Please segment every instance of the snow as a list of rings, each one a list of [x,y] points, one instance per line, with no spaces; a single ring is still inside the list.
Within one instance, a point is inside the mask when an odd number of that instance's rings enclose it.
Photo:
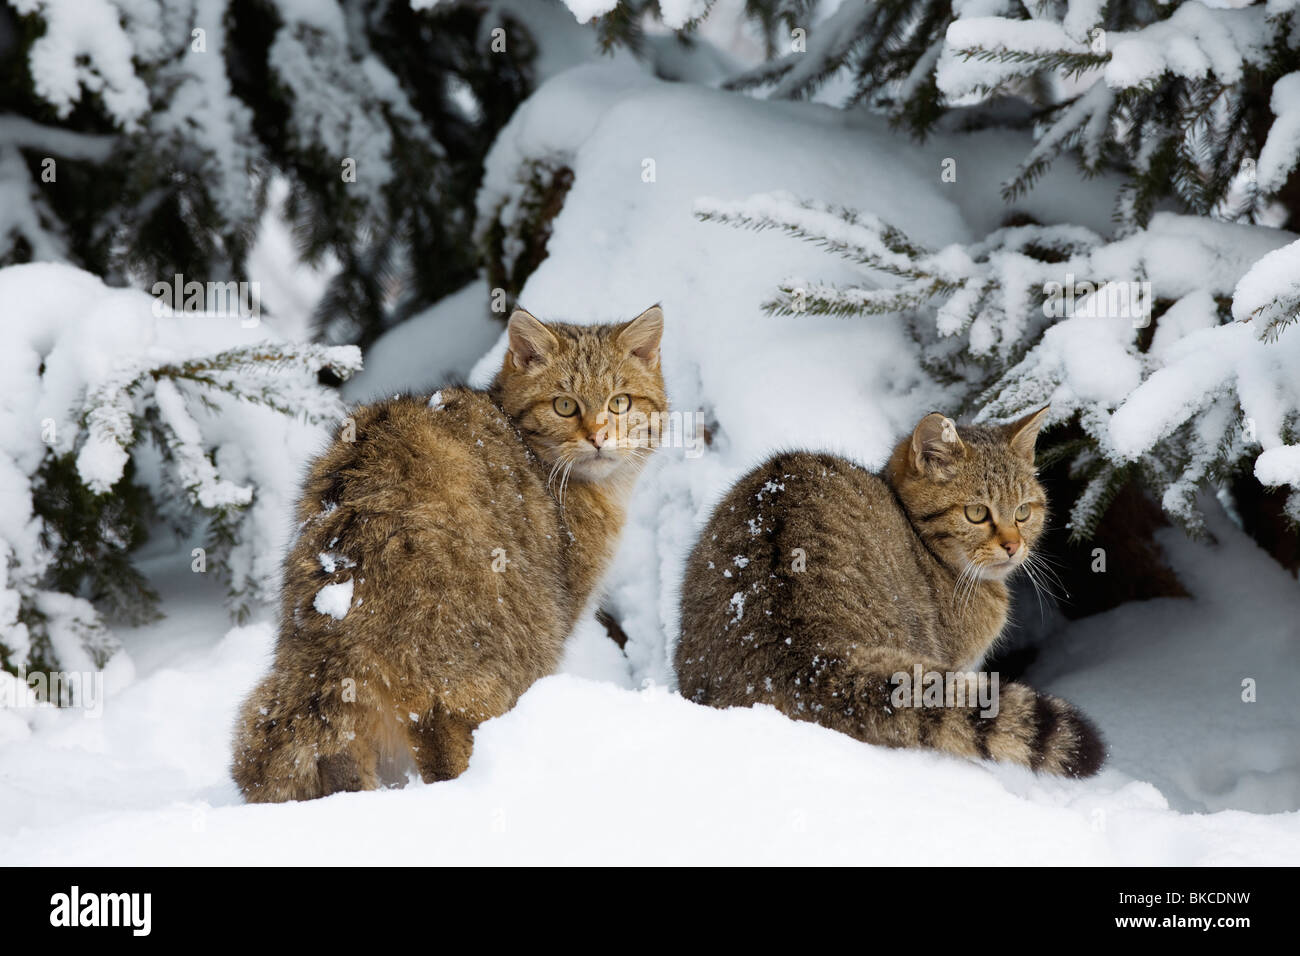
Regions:
[[[1076,410],[1092,404],[1114,405],[1119,403],[1137,387],[1141,380],[1141,366],[1129,347],[1134,337],[1132,322],[1125,318],[1081,316],[1069,319],[1050,327],[1012,375],[1049,384],[1053,388],[1034,403],[1053,405],[1048,421],[1065,420]]]
[[[258,227],[256,238],[249,254],[248,271],[250,281],[256,282],[264,320],[285,338],[294,341],[310,340],[314,329],[313,311],[330,280],[340,267],[332,251],[323,254],[317,266],[300,260],[292,228],[284,216],[284,205],[290,193],[290,186],[284,178],[277,177],[271,182],[268,192],[268,207]]]
[[[162,380],[155,385],[155,399],[163,426],[171,431],[177,442],[176,462],[177,474],[183,488],[195,488],[199,503],[206,508],[244,507],[253,500],[253,487],[241,486],[220,477],[213,463],[203,449],[203,437],[199,426],[190,415],[177,386],[171,380]]]
[[[583,23],[612,11],[618,4],[618,0],[563,0],[564,4],[569,8],[578,21]]]
[[[1051,423],[1079,413],[1079,423],[1111,462],[1143,462],[1154,457],[1179,463],[1161,475],[1158,468],[1146,471],[1149,488],[1169,514],[1192,528],[1202,523],[1195,497],[1198,486],[1237,461],[1243,465],[1288,441],[1288,421],[1300,412],[1300,392],[1293,369],[1300,366],[1300,337],[1290,333],[1288,323],[1300,307],[1294,278],[1295,234],[1273,228],[1162,213],[1153,216],[1147,228],[1108,243],[1080,236],[1069,261],[1053,268],[1065,271],[1055,281],[1086,276],[1106,281],[1096,293],[1078,297],[1016,364],[986,389],[977,419],[999,421],[1027,407],[1052,402]],[[1147,305],[1158,299],[1173,303],[1157,320],[1149,349],[1141,350],[1138,330],[1151,324]],[[952,299],[938,312],[939,332],[958,333],[965,315]],[[1002,331],[1042,322],[1032,310],[1015,322],[1009,307],[995,317]],[[993,322],[981,329],[982,315],[969,325],[971,350],[980,347],[976,332],[992,338]],[[1127,289],[1127,301],[1106,302],[1106,290]],[[1220,303],[1231,298],[1234,321],[1225,322]],[[1104,491],[1096,483],[1085,496],[1085,505]],[[1028,301],[1011,303],[1023,313]]]
[[[1068,0],[1068,7],[1062,23],[1066,35],[1077,41],[1086,42],[1090,39],[1091,30],[1101,22],[1105,6],[1105,0]]]
[[[1235,528],[1219,508],[1208,506],[1208,529],[1218,541],[1214,546],[1190,544],[1180,530],[1165,530],[1157,536],[1177,575],[1196,597],[1139,602],[1072,624],[1064,633],[1052,660],[1032,670],[1027,679],[1046,681],[1053,691],[1077,702],[1097,718],[1109,744],[1112,767],[1154,784],[1176,810],[1201,813],[1231,808],[1269,814],[1294,811],[1300,801],[1300,751],[1296,748],[1298,724],[1289,688],[1300,654],[1296,640],[1300,609],[1300,591],[1294,578]],[[1293,827],[1300,817],[1293,812],[1270,818],[1281,827]],[[1255,702],[1243,700],[1246,680],[1254,686]],[[1143,734],[1124,729],[1145,727]]]
[[[235,710],[269,665],[276,635],[271,610],[260,605],[247,626],[230,628],[216,583],[189,570],[189,541],[160,543],[144,562],[169,617],[146,627],[115,627],[101,715],[33,705],[20,687],[0,676],[0,857],[10,864],[327,863],[897,863],[897,833],[928,864],[1285,864],[1300,858],[1300,715],[1290,697],[1300,671],[1300,587],[1208,500],[1209,541],[1163,531],[1158,541],[1194,597],[1126,605],[1091,619],[1055,626],[1027,680],[1071,699],[1096,720],[1111,745],[1111,763],[1097,778],[1073,782],[927,752],[878,749],[763,708],[721,711],[693,705],[675,693],[670,663],[684,561],[708,513],[738,475],[778,448],[826,449],[878,467],[902,432],[960,390],[922,367],[904,315],[767,317],[761,306],[793,274],[838,284],[864,281],[860,267],[782,234],[699,221],[697,210],[804,210],[809,227],[841,229],[831,210],[853,207],[863,223],[888,223],[935,250],[927,264],[976,283],[998,278],[1018,298],[1033,274],[1013,241],[977,262],[981,242],[1007,212],[994,188],[1033,146],[1029,136],[999,129],[908,144],[877,117],[810,104],[763,101],[651,79],[626,57],[557,74],[517,111],[486,160],[478,229],[517,218],[530,164],[568,165],[576,174],[541,263],[520,296],[538,316],[586,323],[628,318],[659,301],[666,315],[663,361],[674,408],[710,429],[704,454],[660,448],[640,481],[604,596],[630,638],[619,650],[589,610],[568,640],[559,673],[535,684],[512,711],[479,727],[469,771],[454,781],[277,806],[244,806],[228,773]],[[1146,230],[1107,244],[1110,180],[1079,184],[1055,170],[1017,207],[1078,242],[1080,261],[1113,280],[1143,277],[1173,301],[1145,354],[1131,319],[1075,314],[1055,323],[1023,360],[1018,404],[1052,401],[1054,422],[1080,409],[1121,453],[1139,458],[1154,440],[1190,422],[1207,439],[1235,424],[1233,400],[1251,417],[1260,480],[1296,481],[1300,455],[1286,440],[1289,411],[1300,406],[1296,330],[1261,340],[1262,318],[1219,326],[1214,301],[1230,295],[1244,320],[1291,279],[1294,235],[1160,213]],[[268,331],[154,316],[142,294],[109,289],[78,270],[46,265],[0,270],[0,300],[22,304],[5,321],[17,333],[0,356],[0,520],[0,582],[12,583],[40,548],[27,502],[27,475],[46,449],[30,423],[57,418],[59,448],[73,450],[80,426],[71,416],[88,384],[120,387],[122,356],[144,364],[238,343]],[[326,433],[262,408],[202,417],[175,385],[154,396],[181,444],[216,449],[209,460],[186,459],[183,472],[210,502],[235,501],[252,486],[255,536],[237,557],[247,581],[275,581],[302,467]],[[439,409],[439,386],[460,377],[484,385],[499,367],[506,343],[487,283],[477,281],[380,338],[343,394],[354,401],[411,389]],[[111,455],[113,430],[133,427],[108,404],[84,459],[87,480],[110,481],[123,465]],[[285,289],[282,329],[301,328],[317,283],[308,275]],[[314,610],[344,623],[354,598],[352,579],[322,586]],[[1024,335],[1026,327],[983,320],[971,340],[991,353]],[[21,648],[14,588],[0,588],[0,634]],[[88,604],[46,602],[71,636]],[[316,556],[327,575],[350,568],[348,557],[329,549]],[[949,338],[964,331],[956,307],[936,318]],[[966,3],[963,16],[997,16],[998,3]],[[940,180],[942,159],[960,157],[957,182]],[[1098,6],[1070,5],[1080,30]],[[665,18],[689,15],[691,4],[664,4]],[[90,659],[81,641],[67,653],[81,667]],[[383,88],[383,77],[369,70],[355,83]],[[848,228],[839,238],[863,249],[863,233]],[[731,614],[743,621],[745,593],[735,593]],[[306,24],[310,4],[288,19]]]
[[[149,119],[151,134],[163,138],[175,135],[178,141],[197,142],[203,146],[216,207],[226,222],[249,222],[256,213],[254,191],[247,178],[249,169],[255,168],[259,158],[252,128],[252,111],[233,95],[222,54],[226,45],[224,20],[229,0],[198,0],[194,6],[194,18],[203,31],[203,48],[196,50],[191,42],[180,59],[166,66],[172,92],[164,109]]]
[[[734,592],[729,602],[734,611],[734,616],[731,620],[731,623],[737,623],[743,620],[745,600],[745,596],[743,592]],[[724,576],[730,577],[730,571],[724,571]]]
[[[776,97],[790,96],[807,84],[814,81],[826,60],[842,54],[847,47],[854,42],[861,24],[872,14],[871,5],[846,2],[838,5],[827,18],[810,29],[806,52],[794,55],[794,65],[775,87],[772,94]]]
[[[1300,488],[1300,445],[1287,445],[1270,448],[1260,454],[1255,463],[1254,474],[1261,483],[1270,486],[1289,485]]]
[[[321,446],[326,432],[318,422],[340,418],[342,404],[317,386],[311,357],[331,356],[345,370],[361,362],[355,347],[324,351],[308,346],[301,361],[276,367],[273,387],[261,372],[237,368],[213,373],[213,382],[260,396],[266,388],[302,419],[241,400],[216,388],[200,390],[185,379],[154,373],[280,340],[267,327],[247,328],[236,317],[160,310],[154,297],[138,290],[111,288],[84,271],[56,263],[35,263],[0,269],[0,295],[6,303],[7,346],[0,354],[0,564],[5,567],[0,595],[0,643],[23,652],[12,664],[23,664],[31,642],[11,603],[17,594],[33,602],[45,601],[42,580],[53,558],[47,544],[51,532],[33,513],[34,475],[47,452],[76,453],[77,473],[89,490],[108,493],[124,474],[138,421],[149,406],[172,454],[164,461],[147,442],[136,442],[137,480],[149,487],[165,518],[182,525],[177,488],[188,503],[211,512],[239,509],[239,542],[223,556],[232,591],[257,600],[271,595],[278,577],[280,551],[289,531],[288,508],[297,493],[298,463]],[[109,647],[89,603],[74,610],[64,605],[52,618],[63,664],[82,657],[76,646]],[[189,548],[176,559],[189,565]]]
[[[1111,767],[1089,782],[1035,777],[1026,770],[920,752],[877,749],[765,708],[720,711],[688,703],[658,680],[629,677],[626,661],[591,618],[571,637],[563,673],[538,682],[511,712],[478,728],[470,769],[455,781],[285,805],[243,805],[228,775],[229,733],[238,703],[268,662],[274,634],[265,621],[221,632],[219,609],[166,582],[182,621],[203,625],[181,638],[177,620],[122,634],[139,674],[110,695],[98,720],[71,709],[1,710],[0,855],[10,864],[311,864],[678,863],[897,863],[893,834],[909,833],[909,851],[932,865],[959,865],[975,855],[988,864],[1289,864],[1300,854],[1300,769],[1293,744],[1298,727],[1289,695],[1300,660],[1292,628],[1300,609],[1295,582],[1224,519],[1217,545],[1197,544],[1170,530],[1161,540],[1199,597],[1133,604],[1066,628],[1028,677],[1046,689],[1068,696],[1096,718],[1111,747]],[[1241,701],[1242,678],[1258,681],[1258,702]]]
[[[1166,71],[1191,79],[1200,79],[1208,72],[1226,86],[1241,80],[1245,66],[1262,66],[1268,61],[1266,13],[1262,6],[1243,9],[1211,9],[1198,2],[1182,3],[1168,18],[1129,33],[1115,32],[1107,37],[1112,56],[1104,69],[1105,82],[1113,88],[1134,87],[1153,80]]]
[[[485,281],[477,280],[383,334],[367,351],[365,368],[344,384],[343,393],[349,401],[365,401],[403,390],[417,391],[459,380],[463,381],[476,361],[493,343],[504,327],[504,315],[494,317],[490,310],[490,291]]]
[[[1041,66],[1031,63],[1004,62],[996,59],[964,58],[960,52],[979,48],[995,51],[1014,51],[1028,53],[1043,53],[1061,50],[1073,52],[1087,52],[1087,45],[1073,41],[1061,25],[1045,20],[1019,20],[990,16],[957,19],[948,27],[945,49],[940,56],[936,77],[939,89],[954,100],[963,98],[983,87],[993,88],[1007,79],[1039,71]]]
[[[1300,309],[1300,239],[1261,256],[1237,284],[1233,292],[1233,315],[1239,322],[1255,317],[1261,327],[1266,327],[1280,321],[1292,320]],[[1281,308],[1282,304],[1290,302],[1289,313]]]
[[[1147,354],[1160,362],[1167,362],[1175,352],[1176,343],[1192,333],[1219,326],[1218,307],[1210,290],[1200,289],[1181,297],[1161,315]]]
[[[1098,270],[1109,275],[1146,275],[1162,298],[1178,298],[1203,287],[1228,296],[1240,278],[1257,261],[1273,250],[1294,240],[1295,236],[1284,231],[1162,212],[1153,216],[1146,230],[1112,243],[1093,255]]]
[[[658,0],[659,13],[664,25],[674,30],[682,28],[689,23],[702,17],[707,13],[714,0]],[[586,23],[610,12],[618,6],[618,0],[563,0],[564,5],[569,8],[579,23]]]
[[[350,578],[345,581],[324,586],[316,594],[313,601],[313,607],[319,613],[340,620],[344,619],[351,608],[354,585],[354,580]]]
[[[36,92],[53,106],[60,117],[68,116],[85,91],[94,93],[101,98],[111,117],[124,129],[131,131],[149,106],[148,88],[136,75],[133,61],[134,47],[123,27],[118,8],[107,0],[15,0],[14,5],[19,14],[38,14],[45,23],[45,31],[31,47],[29,65]]]
[[[337,568],[348,568],[353,567],[355,563],[343,555],[331,552],[321,552],[318,556],[318,560],[322,568],[326,574],[333,574]]]
[[[1240,81],[1246,66],[1263,67],[1268,58],[1264,8],[1212,9],[1194,0],[1180,4],[1169,17],[1133,31],[1106,31],[1106,48],[1110,54],[1100,73],[1088,76],[1116,90],[1148,84],[1166,72],[1191,79],[1201,79],[1208,73],[1227,86]],[[1035,73],[1042,67],[1036,63],[960,57],[960,51],[976,49],[1016,53],[1090,52],[1088,30],[1098,22],[1101,5],[1094,0],[1071,4],[1062,23],[1041,19],[1020,20],[997,16],[967,16],[950,23],[937,73],[939,88],[955,100],[1010,79]]]
[[[1260,340],[1255,322],[1198,328],[1162,350],[1163,364],[1128,395],[1109,422],[1109,436],[1117,453],[1134,460],[1184,422],[1191,419],[1229,386],[1236,394],[1245,422],[1249,422],[1254,436],[1266,451],[1283,443],[1284,420],[1300,403],[1300,386],[1293,371],[1300,366],[1300,336],[1284,335],[1276,344]]]
[[[1117,450],[1126,457],[1135,458],[1184,420],[1209,397],[1220,389],[1232,373],[1234,361],[1255,343],[1254,331],[1243,324],[1205,329],[1183,338],[1167,357],[1168,365],[1155,371],[1124,403],[1111,420],[1110,434]]]
[[[1274,193],[1281,189],[1290,173],[1295,167],[1300,150],[1300,71],[1278,78],[1272,89],[1270,106],[1276,118],[1269,130],[1266,141],[1260,152],[1257,167],[1257,185],[1264,193]]]
[[[66,243],[58,230],[46,226],[53,218],[35,186],[17,143],[6,136],[10,129],[9,118],[0,118],[0,241],[11,243],[21,237],[31,245],[34,257],[39,260],[61,260],[67,255]],[[0,246],[0,251],[7,251],[4,246]]]

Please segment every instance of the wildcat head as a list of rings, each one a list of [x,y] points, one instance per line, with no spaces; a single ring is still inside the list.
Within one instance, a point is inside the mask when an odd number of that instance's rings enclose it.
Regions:
[[[916,530],[931,550],[959,572],[968,570],[986,580],[1003,580],[1026,562],[1043,531],[1047,514],[1046,493],[1037,479],[1034,463],[1037,434],[1049,408],[1045,407],[1005,427],[959,426],[939,413],[928,414],[896,448],[886,471]]]
[[[636,470],[652,449],[652,419],[668,409],[659,359],[664,315],[657,305],[627,323],[587,326],[543,322],[519,308],[508,321],[508,351],[493,390],[505,411],[517,424],[531,448],[548,465],[577,481],[599,481]]]

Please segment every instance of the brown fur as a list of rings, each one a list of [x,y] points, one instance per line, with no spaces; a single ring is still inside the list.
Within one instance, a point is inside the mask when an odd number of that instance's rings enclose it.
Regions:
[[[631,487],[649,450],[631,412],[617,417],[605,413],[612,396],[628,394],[638,414],[666,409],[658,351],[663,317],[656,306],[628,324],[588,327],[542,323],[522,311],[511,317],[509,351],[491,392],[444,387],[434,408],[427,397],[400,397],[356,409],[354,435],[345,431],[311,467],[296,512],[301,527],[285,563],[280,631],[273,668],[243,706],[234,743],[233,776],[248,801],[264,802],[312,798],[343,790],[370,789],[399,776],[412,761],[426,781],[453,779],[468,767],[475,726],[510,709],[526,688],[556,667],[564,640],[588,602],[613,552]],[[341,620],[316,611],[313,603],[322,586],[353,581],[352,606]],[[574,401],[579,414],[562,418],[552,404],[560,395]]]
[[[962,426],[932,413],[896,448],[883,474],[877,476],[840,457],[803,452],[777,455],[741,479],[719,504],[688,561],[682,601],[682,634],[674,658],[682,694],[716,708],[768,703],[795,719],[812,721],[877,745],[933,748],[960,755],[998,759],[1072,777],[1094,774],[1104,758],[1100,737],[1072,705],[1015,683],[1000,685],[998,716],[982,718],[977,706],[891,707],[896,673],[975,671],[1004,628],[1010,603],[1005,578],[1028,562],[1046,519],[1046,498],[1034,470],[1034,443],[1045,409],[1004,428]],[[966,505],[986,507],[990,520],[975,523],[966,517]],[[1026,520],[1014,519],[1022,502],[1031,508]]]

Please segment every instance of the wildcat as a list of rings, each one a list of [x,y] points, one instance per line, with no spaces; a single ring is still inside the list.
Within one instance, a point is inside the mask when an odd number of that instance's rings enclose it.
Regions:
[[[232,774],[247,801],[262,802],[306,799],[393,782],[414,762],[426,782],[454,778],[467,768],[476,724],[508,711],[527,687],[556,668],[565,638],[584,609],[612,556],[631,490],[649,450],[648,420],[667,408],[659,352],[664,317],[657,305],[627,323],[598,326],[545,323],[518,309],[508,322],[508,352],[490,391],[445,387],[430,397],[398,397],[359,408],[345,431],[310,468],[296,512],[301,527],[284,565],[280,630],[272,670],[244,703],[235,732]]]
[[[996,708],[982,708],[954,693],[947,706],[918,706],[902,675],[975,671],[1002,632],[1009,610],[1008,578],[1028,562],[1046,521],[1047,501],[1033,466],[1037,434],[1047,407],[1005,427],[958,426],[940,413],[929,414],[898,444],[880,476],[833,455],[802,452],[776,455],[741,479],[716,508],[688,562],[681,605],[681,635],[674,657],[682,695],[715,708],[768,703],[792,718],[818,723],[866,742],[895,747],[920,747],[1016,763],[1053,774],[1081,777],[1097,773],[1104,756],[1103,742],[1090,722],[1074,706],[1019,683],[1001,684]]]

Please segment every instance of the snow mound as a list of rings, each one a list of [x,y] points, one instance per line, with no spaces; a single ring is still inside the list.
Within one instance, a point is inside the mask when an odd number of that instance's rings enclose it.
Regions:
[[[909,858],[929,865],[984,864],[1282,864],[1300,854],[1300,812],[1267,816],[1232,811],[1195,815],[1177,814],[1157,789],[1115,769],[1082,783],[1035,776],[1020,768],[974,763],[932,753],[879,749],[762,707],[721,711],[692,704],[651,680],[636,690],[566,674],[540,680],[509,714],[480,726],[469,770],[457,780],[285,805],[243,805],[228,775],[228,733],[240,694],[251,686],[270,647],[271,628],[261,624],[233,630],[206,652],[174,662],[110,698],[101,721],[83,720],[71,711],[41,712],[40,733],[0,746],[7,772],[0,784],[0,853],[10,865],[399,864],[747,864],[776,863],[897,864],[897,834],[906,833]],[[1106,725],[1118,765],[1128,758],[1113,720]],[[1162,741],[1149,724],[1131,727],[1155,751]],[[598,625],[588,622],[580,630],[594,640]]]
[[[405,390],[417,391],[453,381],[463,381],[476,361],[492,344],[504,329],[504,322],[492,318],[489,311],[490,293],[486,283],[479,279],[410,318],[376,340],[366,353],[364,369],[344,384],[342,390],[344,397],[351,401],[368,401]]]
[[[1076,622],[1052,640],[1052,658],[1027,676],[1080,705],[1095,718],[1108,741],[1111,767],[1156,785],[1176,810],[1200,812],[1232,808],[1271,814],[1300,807],[1300,717],[1292,693],[1300,667],[1300,590],[1294,578],[1227,520],[1221,509],[1203,501],[1217,544],[1193,544],[1178,530],[1161,531],[1159,539],[1173,568],[1194,598],[1140,601]]]

